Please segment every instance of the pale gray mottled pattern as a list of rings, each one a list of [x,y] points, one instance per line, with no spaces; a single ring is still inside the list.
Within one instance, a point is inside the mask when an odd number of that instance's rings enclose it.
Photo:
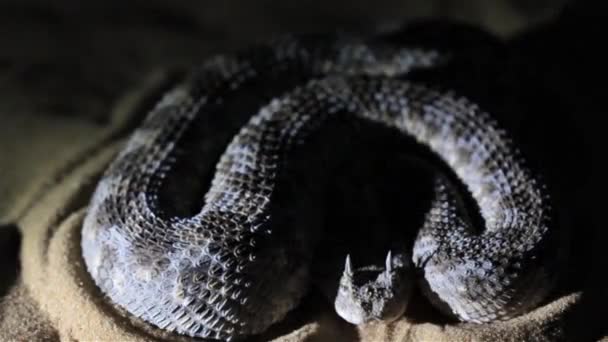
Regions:
[[[415,138],[436,153],[458,176],[477,203],[486,226],[480,235],[475,233],[449,181],[438,173],[433,202],[412,251],[394,251],[385,264],[372,270],[378,274],[375,284],[355,284],[353,270],[345,270],[336,300],[337,311],[351,321],[389,317],[403,313],[411,283],[408,258],[424,275],[421,283],[430,300],[441,310],[464,321],[480,323],[513,317],[533,307],[547,294],[554,271],[543,256],[553,247],[547,199],[502,129],[483,111],[465,99],[396,78],[414,68],[432,67],[446,59],[435,52],[337,39],[295,39],[289,36],[240,54],[212,59],[194,73],[188,84],[164,97],[100,180],[82,230],[83,257],[93,279],[110,300],[136,316],[164,329],[186,335],[226,339],[261,332],[295,307],[308,288],[310,260],[321,233],[313,228],[318,218],[311,212],[288,228],[276,223],[271,209],[277,181],[290,152],[335,115],[351,115],[387,125]],[[210,105],[221,105],[224,95],[254,81],[269,72],[302,74],[302,83],[263,106],[236,134],[222,155],[200,212],[190,217],[167,217],[159,205],[159,188],[173,166],[181,136]],[[305,208],[315,199],[301,196],[296,207]]]

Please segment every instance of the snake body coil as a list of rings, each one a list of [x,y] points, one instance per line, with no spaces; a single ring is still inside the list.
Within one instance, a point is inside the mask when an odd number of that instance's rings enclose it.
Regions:
[[[310,219],[294,220],[293,227],[275,223],[272,208],[276,182],[292,150],[304,143],[308,136],[339,112],[380,123],[411,136],[437,154],[456,174],[476,201],[486,226],[477,234],[457,203],[452,185],[438,176],[433,202],[411,252],[393,250],[378,280],[388,298],[404,288],[400,267],[407,265],[392,261],[408,259],[425,275],[421,282],[431,302],[443,311],[464,321],[481,323],[512,318],[532,308],[545,297],[554,274],[541,255],[550,243],[550,219],[546,197],[505,134],[487,114],[465,99],[396,78],[414,68],[430,68],[442,60],[437,52],[337,40],[315,41],[284,39],[244,53],[212,59],[196,72],[190,83],[167,94],[134,134],[100,180],[82,229],[82,252],[90,275],[110,300],[132,314],[160,328],[191,336],[227,339],[262,332],[295,307],[308,288],[311,258],[318,238],[309,227]],[[174,164],[182,135],[213,104],[220,104],[227,93],[277,70],[281,73],[297,72],[303,81],[263,106],[236,134],[221,157],[200,213],[190,217],[166,217],[158,200],[160,187]],[[336,295],[336,309],[348,319],[364,313],[366,306],[352,307],[341,293]],[[341,282],[346,284],[354,272],[348,264]],[[339,288],[349,297],[348,283]]]

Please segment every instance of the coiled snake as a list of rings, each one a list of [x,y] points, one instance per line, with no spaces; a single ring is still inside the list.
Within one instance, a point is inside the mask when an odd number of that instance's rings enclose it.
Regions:
[[[98,183],[82,229],[82,252],[91,277],[111,302],[159,328],[190,336],[229,339],[262,332],[294,308],[309,288],[312,256],[322,234],[311,212],[300,213],[302,219],[278,220],[273,209],[277,180],[290,160],[290,154],[335,115],[346,115],[376,122],[400,131],[428,147],[451,168],[476,202],[486,226],[478,233],[461,207],[453,184],[437,172],[431,206],[411,250],[387,250],[386,264],[354,268],[348,255],[332,300],[338,313],[353,324],[376,319],[390,321],[404,314],[412,283],[411,267],[421,271],[420,283],[430,301],[442,311],[462,321],[480,323],[513,318],[536,306],[548,293],[555,272],[548,267],[543,252],[551,246],[550,210],[542,186],[537,182],[508,137],[489,115],[466,99],[405,80],[401,76],[416,68],[431,68],[445,60],[438,52],[346,39],[303,39],[288,37],[242,52],[208,60],[184,85],[165,95],[135,132]],[[270,74],[291,80],[276,88],[272,99],[249,117],[222,154],[203,203],[195,215],[172,215],[165,212],[159,194],[184,148],[183,135],[204,117],[214,115],[232,115],[225,110],[231,94],[246,85],[255,85]],[[302,195],[298,202],[315,201]]]

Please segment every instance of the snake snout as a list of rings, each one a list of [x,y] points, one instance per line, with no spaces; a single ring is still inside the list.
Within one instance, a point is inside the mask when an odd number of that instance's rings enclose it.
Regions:
[[[361,324],[373,321],[391,322],[402,316],[407,307],[412,286],[412,280],[407,276],[409,268],[406,264],[400,262],[401,256],[393,256],[390,251],[386,258],[385,267],[370,265],[354,269],[351,260],[347,255],[344,271],[340,280],[339,290],[334,302],[336,312],[344,319],[353,324]]]

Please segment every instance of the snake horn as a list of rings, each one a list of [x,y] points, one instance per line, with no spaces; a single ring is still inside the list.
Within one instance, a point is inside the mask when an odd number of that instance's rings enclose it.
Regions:
[[[386,258],[385,264],[385,268],[387,273],[391,273],[392,271],[392,267],[393,263],[392,258],[392,252],[390,249],[389,251]]]
[[[345,264],[344,272],[347,276],[351,277],[353,273],[352,270],[353,269],[351,260],[350,255],[351,254],[347,254]]]

